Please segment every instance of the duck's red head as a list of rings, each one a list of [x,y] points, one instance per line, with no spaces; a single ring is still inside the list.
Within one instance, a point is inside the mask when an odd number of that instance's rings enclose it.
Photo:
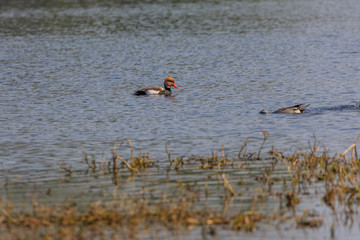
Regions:
[[[164,85],[166,89],[168,89],[172,86],[178,89],[179,89],[175,84],[175,80],[173,78],[169,77],[167,77],[164,82]]]

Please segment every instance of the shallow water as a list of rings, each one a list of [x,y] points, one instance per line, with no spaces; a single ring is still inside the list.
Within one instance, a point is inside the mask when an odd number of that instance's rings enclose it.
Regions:
[[[210,153],[223,148],[228,155],[237,154],[246,137],[254,137],[248,147],[257,151],[261,143],[263,129],[271,134],[266,146],[292,151],[305,147],[315,137],[334,153],[343,151],[355,141],[360,132],[359,121],[360,111],[352,107],[359,99],[360,43],[360,4],[355,0],[338,1],[334,0],[296,1],[289,0],[231,1],[79,1],[34,1],[0,1],[0,127],[0,161],[8,176],[21,175],[26,179],[40,182],[55,178],[52,170],[58,170],[56,162],[64,162],[75,167],[83,166],[82,150],[95,154],[99,159],[103,152],[109,153],[115,142],[131,139],[137,151],[149,152],[160,160],[166,161],[165,142],[169,142],[169,150],[173,156]],[[136,97],[131,93],[140,87],[162,85],[163,79],[168,76],[175,78],[178,89],[174,89],[172,97]],[[270,114],[265,116],[258,113],[261,109],[273,110],[301,103],[312,104],[303,115]]]

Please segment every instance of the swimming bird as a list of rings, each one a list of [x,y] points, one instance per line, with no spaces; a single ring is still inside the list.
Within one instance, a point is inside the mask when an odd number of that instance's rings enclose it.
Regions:
[[[279,109],[272,113],[283,113],[298,114],[302,113],[310,104],[307,105],[303,104],[299,104],[294,106],[282,108]],[[258,113],[265,114],[267,114],[270,113],[266,110],[262,110]]]
[[[148,87],[140,89],[134,92],[134,95],[171,95],[172,92],[171,89],[172,86],[178,89],[179,88],[175,85],[175,81],[173,78],[169,77],[167,77],[164,81],[164,88],[160,87]]]

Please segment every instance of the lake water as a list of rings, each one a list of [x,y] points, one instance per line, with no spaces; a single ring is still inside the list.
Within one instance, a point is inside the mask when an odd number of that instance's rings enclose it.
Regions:
[[[42,172],[57,168],[56,161],[66,161],[75,166],[82,157],[81,149],[98,154],[111,149],[114,142],[130,138],[138,150],[166,159],[164,146],[167,141],[172,155],[202,154],[217,150],[223,145],[228,155],[237,152],[246,137],[262,138],[261,129],[269,132],[268,146],[274,145],[279,149],[292,150],[305,146],[315,137],[333,152],[342,151],[352,144],[360,133],[359,121],[360,111],[352,107],[359,100],[360,46],[360,5],[354,0],[339,1],[333,0],[299,1],[275,0],[249,1],[153,1],[87,1],[78,3],[74,1],[0,1],[0,109],[1,113],[0,152],[1,162],[10,173],[26,175],[34,170]],[[174,77],[180,90],[174,89],[173,98],[157,97],[136,97],[131,94],[138,88],[148,86],[161,86],[166,76]],[[262,109],[274,110],[300,103],[312,104],[304,115],[262,115],[257,113]],[[260,141],[255,139],[254,150],[259,147]],[[343,104],[352,108],[342,108]]]
[[[56,171],[61,171],[55,163],[63,162],[75,168],[83,167],[82,149],[99,157],[109,154],[114,144],[130,138],[137,152],[149,152],[160,161],[167,161],[165,142],[173,156],[210,153],[221,149],[222,144],[227,155],[237,154],[247,136],[253,138],[249,144],[250,151],[259,149],[264,129],[271,135],[266,144],[290,152],[306,146],[315,139],[319,140],[333,153],[342,152],[354,142],[360,133],[359,119],[360,111],[353,106],[359,101],[360,51],[360,3],[356,0],[296,0],[164,1],[22,1],[13,1],[0,1],[0,169],[6,169],[9,178],[20,174],[25,180],[39,182],[57,179]],[[138,97],[131,94],[138,88],[150,86],[162,86],[164,77],[173,76],[179,89],[174,89],[172,97]],[[296,115],[273,114],[265,115],[258,114],[261,109],[273,110],[301,103],[312,104],[304,114]],[[122,151],[126,154],[130,151],[125,144]]]

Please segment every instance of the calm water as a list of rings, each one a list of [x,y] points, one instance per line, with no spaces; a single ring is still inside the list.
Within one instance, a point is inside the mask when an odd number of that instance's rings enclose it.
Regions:
[[[359,110],[342,106],[353,106],[359,100],[360,46],[360,4],[355,0],[338,1],[334,0],[296,1],[289,0],[229,1],[140,1],[118,2],[108,0],[77,3],[73,1],[0,1],[0,127],[0,161],[10,174],[39,179],[49,177],[59,161],[76,166],[82,164],[82,149],[100,156],[102,152],[109,153],[115,141],[131,139],[136,148],[166,161],[165,142],[169,142],[169,149],[174,156],[209,153],[224,146],[229,155],[238,151],[246,137],[262,138],[261,129],[270,132],[269,144],[285,150],[295,150],[308,144],[314,136],[334,152],[343,151],[360,135]],[[166,76],[174,77],[179,90],[175,89],[173,98],[132,96],[132,92],[140,87],[161,85]],[[272,110],[299,103],[312,104],[304,115],[261,115],[257,113],[262,109]],[[261,141],[255,140],[249,146],[258,149]]]

